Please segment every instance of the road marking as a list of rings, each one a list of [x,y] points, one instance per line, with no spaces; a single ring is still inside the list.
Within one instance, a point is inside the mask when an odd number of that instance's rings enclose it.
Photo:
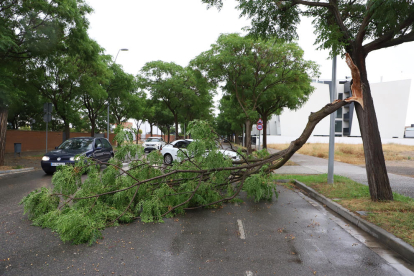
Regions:
[[[253,276],[253,272],[251,271],[246,271],[245,276]]]
[[[237,221],[238,222],[240,237],[241,239],[245,239],[246,238],[242,222],[239,218]]]

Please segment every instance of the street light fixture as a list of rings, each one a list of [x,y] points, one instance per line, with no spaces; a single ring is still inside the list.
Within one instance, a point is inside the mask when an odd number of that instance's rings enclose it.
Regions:
[[[110,127],[109,118],[110,110],[109,106],[109,102],[108,100],[107,113],[107,138],[109,141]],[[128,51],[128,49],[126,48],[122,48],[118,50],[116,57],[113,63],[114,64],[115,64],[120,51]]]

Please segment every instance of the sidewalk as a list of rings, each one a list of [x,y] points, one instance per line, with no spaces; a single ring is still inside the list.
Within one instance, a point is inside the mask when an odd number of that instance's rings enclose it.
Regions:
[[[299,166],[284,166],[274,172],[278,174],[328,174],[328,160],[326,159],[295,153],[290,160]],[[334,174],[344,176],[364,185],[368,185],[366,170],[365,168],[360,166],[334,161]],[[392,190],[394,192],[414,198],[414,179],[410,177],[402,176],[390,173],[388,173]],[[278,150],[268,149],[270,153],[274,153]]]

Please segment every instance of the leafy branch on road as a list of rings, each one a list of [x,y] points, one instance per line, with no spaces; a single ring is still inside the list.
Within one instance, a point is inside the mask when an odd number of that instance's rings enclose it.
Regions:
[[[241,191],[246,192],[248,197],[256,201],[272,199],[273,194],[277,194],[274,183],[270,181],[270,173],[284,165],[289,159],[307,140],[318,122],[347,103],[343,100],[335,103],[327,105],[319,111],[310,115],[308,124],[300,137],[291,143],[288,148],[273,154],[264,151],[248,156],[239,151],[240,161],[234,161],[224,156],[216,147],[216,135],[205,121],[192,121],[190,132],[195,141],[190,144],[186,151],[179,152],[182,162],[175,162],[170,166],[163,165],[163,157],[155,151],[145,156],[142,146],[134,144],[131,133],[120,130],[115,139],[122,145],[118,147],[114,158],[107,163],[81,158],[75,166],[66,166],[59,169],[52,178],[53,189],[42,188],[34,191],[22,199],[21,203],[34,225],[50,228],[58,233],[63,241],[71,241],[76,244],[83,243],[93,243],[102,236],[102,230],[109,226],[132,222],[136,219],[146,222],[162,222],[164,218],[169,218],[183,213],[187,210],[199,208],[217,208],[224,202],[234,201]],[[122,160],[131,159],[128,168],[123,167]],[[103,172],[98,168],[102,165],[107,165]],[[82,180],[83,173],[87,173],[86,179]]]

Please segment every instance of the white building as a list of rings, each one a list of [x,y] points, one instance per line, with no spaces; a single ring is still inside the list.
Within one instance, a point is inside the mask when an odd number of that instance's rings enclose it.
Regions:
[[[407,114],[410,91],[411,80],[401,80],[398,81],[374,83],[370,83],[371,92],[374,102],[380,133],[382,139],[403,138]],[[267,136],[268,134],[268,143],[272,143],[272,136],[290,137],[286,140],[298,138],[306,126],[310,114],[319,110],[330,102],[330,81],[312,83],[315,89],[306,103],[299,110],[291,110],[285,109],[280,116],[274,115],[268,123]],[[335,127],[335,136],[340,137],[360,137],[360,133],[358,121],[354,107],[354,102],[343,107],[336,112]],[[311,137],[324,137],[329,136],[330,119],[327,115],[315,128]],[[344,99],[351,96],[350,85],[350,81],[339,81],[337,88],[336,99]],[[253,126],[252,134],[257,136],[256,126]]]

